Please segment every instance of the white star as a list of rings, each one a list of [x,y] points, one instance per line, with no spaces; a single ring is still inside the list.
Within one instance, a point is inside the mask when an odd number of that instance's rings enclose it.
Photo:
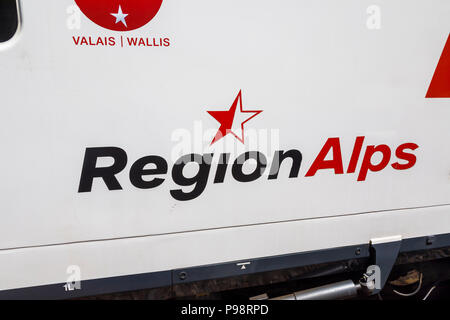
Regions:
[[[262,112],[262,110],[243,110],[242,101],[242,90],[238,94],[231,107],[228,111],[208,111],[209,114],[218,121],[221,125],[216,135],[211,143],[211,145],[218,141],[229,133],[235,136],[238,140],[244,144],[244,124]]]
[[[127,28],[127,25],[125,19],[128,15],[128,14],[123,13],[120,5],[119,4],[119,8],[117,13],[112,13],[110,14],[116,18],[116,24],[120,22],[122,22]]]
[[[239,101],[238,106],[234,115],[233,123],[232,124],[231,131],[241,142],[244,141],[244,124],[251,119],[256,116],[259,112],[260,111],[243,111],[242,108],[243,108],[242,103],[242,97],[243,96],[239,95]]]

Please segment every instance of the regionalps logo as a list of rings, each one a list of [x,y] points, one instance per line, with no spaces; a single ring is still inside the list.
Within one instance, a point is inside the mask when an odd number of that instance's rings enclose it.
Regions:
[[[136,189],[153,189],[163,184],[168,177],[178,186],[170,191],[170,196],[179,201],[187,201],[195,199],[204,193],[208,183],[217,184],[229,183],[229,174],[238,183],[249,183],[263,179],[269,181],[278,180],[283,165],[290,174],[285,178],[294,179],[299,178],[304,156],[302,152],[296,148],[285,150],[275,150],[269,159],[260,146],[252,147],[241,154],[235,153],[232,160],[229,148],[219,152],[212,145],[225,138],[236,139],[243,143],[250,139],[244,140],[244,124],[262,112],[261,110],[243,110],[242,92],[240,92],[228,111],[207,111],[210,115],[220,123],[220,127],[206,151],[181,153],[178,159],[172,157],[173,165],[162,156],[151,154],[135,159],[127,170],[129,180]],[[305,174],[304,179],[310,179],[326,170],[338,175],[355,175],[355,181],[362,183],[369,179],[371,175],[384,170],[404,171],[412,168],[418,162],[414,151],[420,147],[416,143],[404,142],[396,146],[384,144],[372,145],[366,136],[359,136],[354,139],[351,155],[344,155],[340,137],[331,137],[326,140],[322,147],[318,146],[315,157],[307,156],[308,162],[314,159]],[[128,167],[128,154],[123,148],[115,146],[86,147],[78,190],[79,193],[93,193],[94,181],[103,182],[108,190],[122,190],[122,184],[116,176]],[[186,167],[192,165],[196,168],[194,173],[186,174]],[[100,165],[106,159],[110,160],[108,166]],[[253,163],[250,171],[248,168],[249,162]],[[349,159],[347,164],[345,159]]]
[[[125,35],[121,34],[120,36],[113,34],[105,36],[79,35],[73,36],[73,43],[77,46],[140,47],[170,47],[170,39],[167,37],[150,37],[134,36],[129,34],[130,31],[141,29],[154,19],[162,6],[163,0],[74,0],[79,9],[90,21],[103,28],[111,31],[120,32],[129,32]]]
[[[450,98],[450,35],[449,35],[440,59],[434,74],[429,88],[427,93],[426,98]]]

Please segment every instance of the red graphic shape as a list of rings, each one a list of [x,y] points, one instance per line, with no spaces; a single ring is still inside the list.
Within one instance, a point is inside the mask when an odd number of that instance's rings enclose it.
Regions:
[[[244,144],[244,124],[262,112],[262,110],[248,110],[244,111],[242,104],[242,92],[240,90],[231,107],[228,111],[207,111],[210,115],[216,119],[221,125],[215,137],[211,143],[211,145],[218,141],[230,133],[234,136],[241,142]],[[239,135],[232,131],[233,125],[234,120],[235,122],[236,111],[240,112],[240,114],[250,114],[248,116],[244,115],[244,120],[240,124],[241,134]],[[240,107],[239,110],[237,109],[238,103]]]
[[[448,39],[432,80],[429,89],[427,93],[426,98],[450,98],[450,34]]]
[[[137,29],[145,25],[155,17],[161,6],[163,0],[75,0],[75,1],[85,16],[98,25],[104,28],[116,31],[129,31]]]

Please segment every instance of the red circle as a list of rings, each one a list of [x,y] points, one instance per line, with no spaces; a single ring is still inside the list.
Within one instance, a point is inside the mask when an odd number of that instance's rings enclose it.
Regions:
[[[148,23],[156,16],[162,4],[162,0],[75,0],[80,9],[91,21],[104,28],[116,31],[130,31],[140,28]],[[112,14],[118,15],[116,14],[122,13],[118,18]]]

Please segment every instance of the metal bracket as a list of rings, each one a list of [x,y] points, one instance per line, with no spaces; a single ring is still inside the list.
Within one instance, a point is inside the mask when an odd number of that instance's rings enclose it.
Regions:
[[[380,292],[385,285],[397,258],[399,253],[402,241],[402,237],[398,235],[396,236],[387,237],[381,238],[371,239],[370,244],[370,250],[371,262],[373,266],[378,267],[379,273],[376,278],[379,283],[375,283],[375,286],[370,290],[370,294],[376,294]]]

